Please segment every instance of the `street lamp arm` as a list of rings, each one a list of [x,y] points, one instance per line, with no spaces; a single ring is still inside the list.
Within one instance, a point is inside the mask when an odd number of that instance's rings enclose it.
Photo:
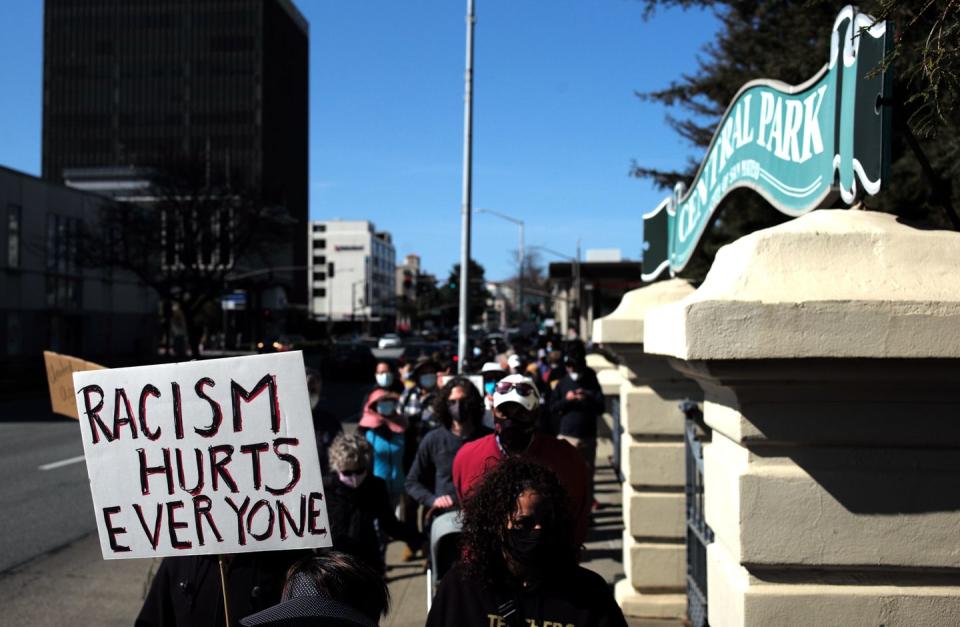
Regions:
[[[481,208],[475,208],[474,211],[478,213],[486,213],[491,214],[518,225],[522,225],[525,223],[521,220],[513,217],[491,209]]]

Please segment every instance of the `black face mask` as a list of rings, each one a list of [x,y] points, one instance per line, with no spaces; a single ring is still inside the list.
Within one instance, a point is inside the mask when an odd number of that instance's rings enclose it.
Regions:
[[[528,447],[532,440],[536,426],[534,421],[528,416],[524,416],[524,420],[519,420],[507,414],[508,418],[504,419],[497,418],[495,422],[495,431],[498,436],[503,447],[509,452],[514,453],[518,453],[523,451]]]
[[[527,572],[538,571],[546,567],[551,559],[552,547],[552,537],[542,529],[511,528],[507,530],[505,544],[507,552],[514,561]]]
[[[467,422],[468,420],[466,403],[464,399],[460,399],[455,401],[449,401],[447,404],[448,412],[451,418],[454,422],[461,423]]]

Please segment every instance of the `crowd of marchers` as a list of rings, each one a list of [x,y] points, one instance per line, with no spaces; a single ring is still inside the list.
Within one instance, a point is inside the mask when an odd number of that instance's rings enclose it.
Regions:
[[[604,400],[595,372],[586,365],[586,348],[572,330],[566,341],[533,346],[520,345],[498,354],[478,354],[463,374],[455,374],[455,362],[436,355],[410,363],[378,362],[355,433],[345,433],[339,420],[323,408],[320,374],[308,370],[307,381],[324,484],[332,549],[249,553],[229,556],[225,571],[228,605],[225,609],[217,557],[205,555],[163,559],[136,622],[138,626],[224,625],[226,609],[235,625],[377,625],[389,607],[385,560],[386,544],[392,539],[405,543],[403,559],[410,562],[422,553],[439,582],[427,618],[428,626],[625,626],[625,620],[602,577],[578,565],[591,511],[597,506],[592,489],[598,423]],[[459,544],[449,564],[431,550],[431,530],[452,529]]]

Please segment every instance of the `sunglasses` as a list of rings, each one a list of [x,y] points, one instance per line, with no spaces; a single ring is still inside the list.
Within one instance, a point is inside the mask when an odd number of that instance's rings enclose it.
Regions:
[[[522,382],[513,382],[501,381],[496,384],[495,390],[499,394],[506,394],[512,390],[515,390],[520,396],[525,397],[535,394],[536,390],[533,385]]]
[[[366,472],[366,468],[358,468],[356,469],[342,470],[339,472],[346,476],[355,476],[363,474]]]

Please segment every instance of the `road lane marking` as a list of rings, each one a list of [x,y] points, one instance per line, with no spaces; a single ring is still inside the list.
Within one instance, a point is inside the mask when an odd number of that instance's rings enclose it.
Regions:
[[[39,470],[46,471],[80,462],[84,460],[84,455],[79,456],[75,457],[53,462],[39,466]]]

